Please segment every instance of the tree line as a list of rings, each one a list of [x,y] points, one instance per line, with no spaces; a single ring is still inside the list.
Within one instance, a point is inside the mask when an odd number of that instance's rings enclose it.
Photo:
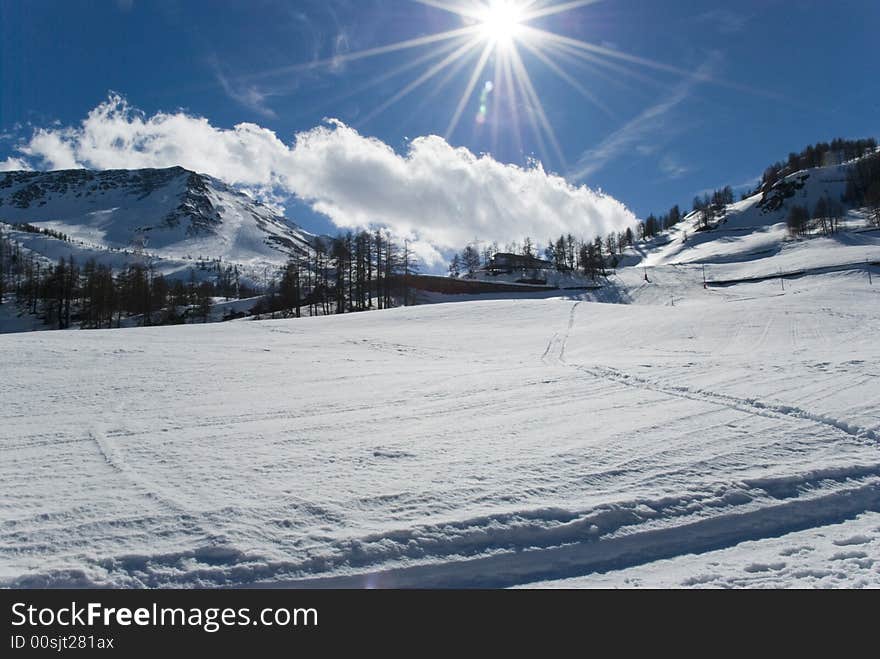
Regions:
[[[189,283],[178,280],[170,281],[147,265],[131,265],[114,274],[111,268],[90,259],[81,268],[70,256],[54,264],[46,263],[31,253],[23,254],[0,233],[0,297],[8,292],[22,309],[32,314],[42,316],[47,324],[58,329],[66,329],[77,325],[84,329],[121,327],[124,320],[134,317],[141,326],[178,324],[193,320],[208,321],[215,297],[221,296],[215,282],[198,280],[191,269]]]
[[[829,154],[835,154],[838,162],[846,162],[863,156],[876,150],[878,142],[873,138],[850,140],[838,138],[828,142],[822,142],[808,146],[799,153],[790,153],[787,161],[780,161],[769,166],[765,171],[762,177],[762,189],[767,190],[784,177],[801,170],[819,167],[829,164],[827,158]]]
[[[735,202],[732,186],[726,186],[723,188],[713,191],[711,195],[705,193],[702,197],[698,196],[694,198],[692,206],[692,212],[698,213],[697,218],[697,230],[702,231],[710,229],[715,221],[724,215],[725,207]]]
[[[869,218],[874,225],[880,228],[880,153],[876,153],[860,160],[850,168],[844,200],[858,207],[866,207],[869,211]]]
[[[70,238],[67,234],[52,229],[39,227],[26,223],[17,223],[10,225],[15,229],[29,233],[48,236],[65,242],[71,242]]]
[[[415,301],[406,278],[419,272],[420,267],[408,241],[395,241],[388,232],[379,229],[374,231],[349,231],[331,238],[316,238],[306,252],[292,257],[278,275],[269,280],[264,298],[253,313],[291,315],[295,317],[351,313],[411,304]]]
[[[16,303],[30,313],[42,315],[48,324],[63,329],[78,325],[83,328],[119,327],[125,318],[136,317],[140,325],[174,324],[195,320],[208,321],[214,297],[243,298],[257,295],[257,290],[243,284],[237,266],[225,265],[218,260],[199,263],[200,276],[190,267],[189,281],[167,278],[156,272],[148,258],[117,271],[92,259],[81,266],[71,257],[52,263],[19,245],[0,230],[0,304],[4,295],[12,295]],[[306,315],[328,315],[387,308],[415,302],[408,278],[420,271],[419,263],[408,241],[396,241],[385,230],[365,231],[315,239],[310,246],[293,256],[283,268],[266,275],[262,298],[252,311],[257,314]],[[46,233],[42,229],[32,227],[34,232]],[[24,226],[15,225],[15,229],[26,230]]]
[[[848,171],[846,189],[839,202],[833,200],[827,195],[819,199],[813,209],[803,206],[795,206],[791,208],[787,217],[787,227],[793,236],[804,236],[813,231],[819,231],[826,236],[838,231],[840,221],[845,217],[842,202],[857,208],[866,208],[868,212],[868,219],[875,226],[880,228],[880,153],[873,153],[853,164]],[[868,148],[873,144],[873,140],[864,140]]]
[[[827,195],[819,199],[812,210],[806,205],[793,205],[785,219],[789,232],[793,237],[809,235],[812,231],[819,231],[823,235],[832,235],[838,231],[840,223],[845,215],[843,207],[840,203],[835,202]]]
[[[632,228],[628,227],[624,231],[611,233],[604,237],[597,236],[591,240],[576,238],[571,234],[564,234],[555,239],[548,239],[543,245],[528,237],[524,238],[522,242],[509,242],[504,247],[504,253],[508,253],[548,261],[558,272],[578,272],[595,279],[600,276],[607,276],[607,270],[616,268],[619,262],[619,258],[625,248],[634,244],[636,237]],[[485,243],[480,250],[474,242],[454,255],[449,265],[448,272],[451,277],[474,278],[480,270],[488,267],[495,255],[501,251],[497,242]]]
[[[108,266],[90,260],[81,267],[70,257],[51,264],[12,241],[0,231],[0,300],[6,292],[13,294],[16,302],[31,313],[42,315],[48,323],[63,330],[78,322],[81,328],[119,327],[125,318],[136,316],[141,325],[174,324],[193,319],[208,321],[214,297],[241,298],[257,295],[257,291],[241,284],[237,266],[224,266],[220,262],[202,263],[199,269],[208,271],[209,281],[198,281],[195,269],[191,268],[189,280],[167,279],[149,264],[134,264],[115,272]],[[406,277],[419,273],[419,264],[408,241],[396,242],[386,231],[346,232],[333,238],[316,238],[310,248],[291,258],[284,268],[268,277],[263,298],[255,307],[254,314],[325,315],[389,308],[415,301]]]
[[[591,239],[577,238],[570,234],[548,239],[545,243],[541,244],[526,236],[522,242],[513,241],[506,244],[503,251],[507,253],[546,260],[559,272],[578,272],[595,279],[600,276],[607,276],[607,270],[617,268],[621,256],[626,248],[634,245],[636,241],[650,239],[680,223],[684,217],[679,205],[675,205],[667,212],[658,216],[652,213],[645,219],[619,232],[612,232],[605,236],[597,236]],[[479,241],[475,241],[453,255],[448,268],[448,274],[452,277],[474,278],[479,270],[487,268],[495,254],[502,251],[497,242],[485,243],[478,247]]]

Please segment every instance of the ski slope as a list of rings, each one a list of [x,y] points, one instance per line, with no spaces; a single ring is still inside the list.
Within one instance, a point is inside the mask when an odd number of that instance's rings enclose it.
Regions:
[[[0,586],[192,587],[461,587],[653,585],[880,586],[880,341],[880,271],[871,287],[864,268],[791,279],[783,292],[775,280],[704,290],[698,267],[657,266],[646,284],[635,269],[620,272],[619,296],[632,304],[601,304],[595,294],[537,299],[470,301],[333,317],[212,325],[0,336],[0,446]]]

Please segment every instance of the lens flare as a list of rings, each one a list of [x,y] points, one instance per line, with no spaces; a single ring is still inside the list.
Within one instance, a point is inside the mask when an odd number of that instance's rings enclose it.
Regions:
[[[494,89],[494,83],[490,80],[485,83],[480,99],[480,104],[476,119],[477,124],[481,125],[486,123],[488,119],[489,106],[490,96]]]

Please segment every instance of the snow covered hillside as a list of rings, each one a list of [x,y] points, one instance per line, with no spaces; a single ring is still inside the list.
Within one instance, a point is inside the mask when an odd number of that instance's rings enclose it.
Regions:
[[[878,234],[873,230],[868,236],[861,233],[870,229],[864,209],[854,209],[840,201],[846,190],[848,173],[857,161],[799,171],[785,177],[769,189],[725,207],[710,230],[699,230],[699,212],[691,213],[678,225],[654,240],[630,250],[624,261],[626,265],[646,266],[700,264],[715,272],[710,280],[757,277],[804,270],[863,264],[866,260],[880,261]],[[803,206],[812,212],[821,198],[839,205],[843,213],[839,232],[820,238],[792,239],[785,221],[793,205]]]
[[[766,281],[703,289],[700,268],[661,265],[651,269],[652,282],[621,283],[632,304],[597,304],[575,296],[430,305],[346,316],[215,325],[0,336],[0,443],[0,586],[426,586],[603,585],[880,586],[880,342],[880,270],[870,286],[864,269],[823,273],[779,282]]]
[[[48,172],[10,172],[0,175],[0,221],[8,223],[27,223],[68,235],[70,243],[37,234],[12,235],[29,249],[53,259],[71,254],[80,262],[92,257],[113,266],[125,262],[125,252],[141,251],[178,267],[197,259],[221,259],[226,262],[247,265],[284,264],[292,253],[301,252],[313,237],[259,202],[214,178],[175,167],[166,169],[89,171],[71,170]]]

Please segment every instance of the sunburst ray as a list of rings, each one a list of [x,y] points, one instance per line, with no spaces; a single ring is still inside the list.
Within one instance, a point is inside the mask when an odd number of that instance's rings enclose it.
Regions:
[[[528,120],[543,158],[567,169],[566,158],[522,55],[527,53],[529,66],[541,66],[561,80],[605,115],[614,118],[616,114],[593,88],[596,77],[632,91],[624,80],[638,80],[640,86],[664,86],[662,74],[704,82],[774,98],[780,96],[717,78],[704,66],[696,72],[548,30],[544,19],[587,8],[602,0],[411,0],[425,7],[457,16],[463,24],[459,27],[375,47],[242,77],[242,81],[260,77],[281,76],[357,62],[390,54],[428,49],[413,56],[400,66],[386,71],[346,93],[345,98],[361,93],[410,71],[422,71],[356,123],[360,125],[372,120],[418,89],[428,88],[419,108],[423,108],[453,81],[465,77],[465,67],[474,66],[467,74],[462,94],[454,103],[445,133],[448,141],[456,134],[493,56],[494,64],[482,89],[479,112],[474,113],[475,126],[489,124],[492,151],[497,150],[501,125],[514,136],[520,154],[524,154],[520,119]],[[526,116],[520,111],[528,107]]]
[[[440,58],[463,45],[463,40],[457,40],[432,50],[400,66],[387,71],[337,96],[322,100],[314,107],[331,107],[342,101],[361,94],[374,88],[382,83],[402,75]],[[467,61],[462,59],[461,64]]]
[[[518,52],[514,49],[510,51],[510,56],[515,76],[525,90],[528,99],[533,109],[537,114],[541,127],[545,130],[546,134],[549,139],[559,161],[562,165],[563,169],[567,169],[566,161],[552,125],[547,118],[545,111],[539,97],[536,92],[534,86]]]
[[[366,117],[360,123],[366,123],[429,81],[444,69],[452,64],[459,58],[464,56],[470,50],[478,46],[481,42],[477,39],[472,39],[454,51],[438,63],[434,65],[415,80],[410,83],[374,110]]]
[[[454,131],[466,106],[472,95],[479,78],[482,74],[491,55],[495,47],[493,43],[487,43],[481,55],[480,59],[471,76],[446,131],[445,136],[447,141]]]
[[[468,25],[461,28],[415,38],[377,47],[311,61],[260,72],[240,77],[245,81],[282,76],[312,70],[337,66],[395,52],[423,47],[461,37],[473,36],[479,33],[479,27],[475,25]]]
[[[609,107],[579,81],[565,71],[548,57],[538,46],[523,40],[522,45],[528,50],[548,68],[555,74],[570,85],[575,90],[604,113],[609,116],[614,116]]]
[[[572,11],[584,7],[603,1],[601,0],[573,0],[575,1],[566,2],[554,5],[547,6],[525,13],[525,21],[531,21],[540,18]]]

